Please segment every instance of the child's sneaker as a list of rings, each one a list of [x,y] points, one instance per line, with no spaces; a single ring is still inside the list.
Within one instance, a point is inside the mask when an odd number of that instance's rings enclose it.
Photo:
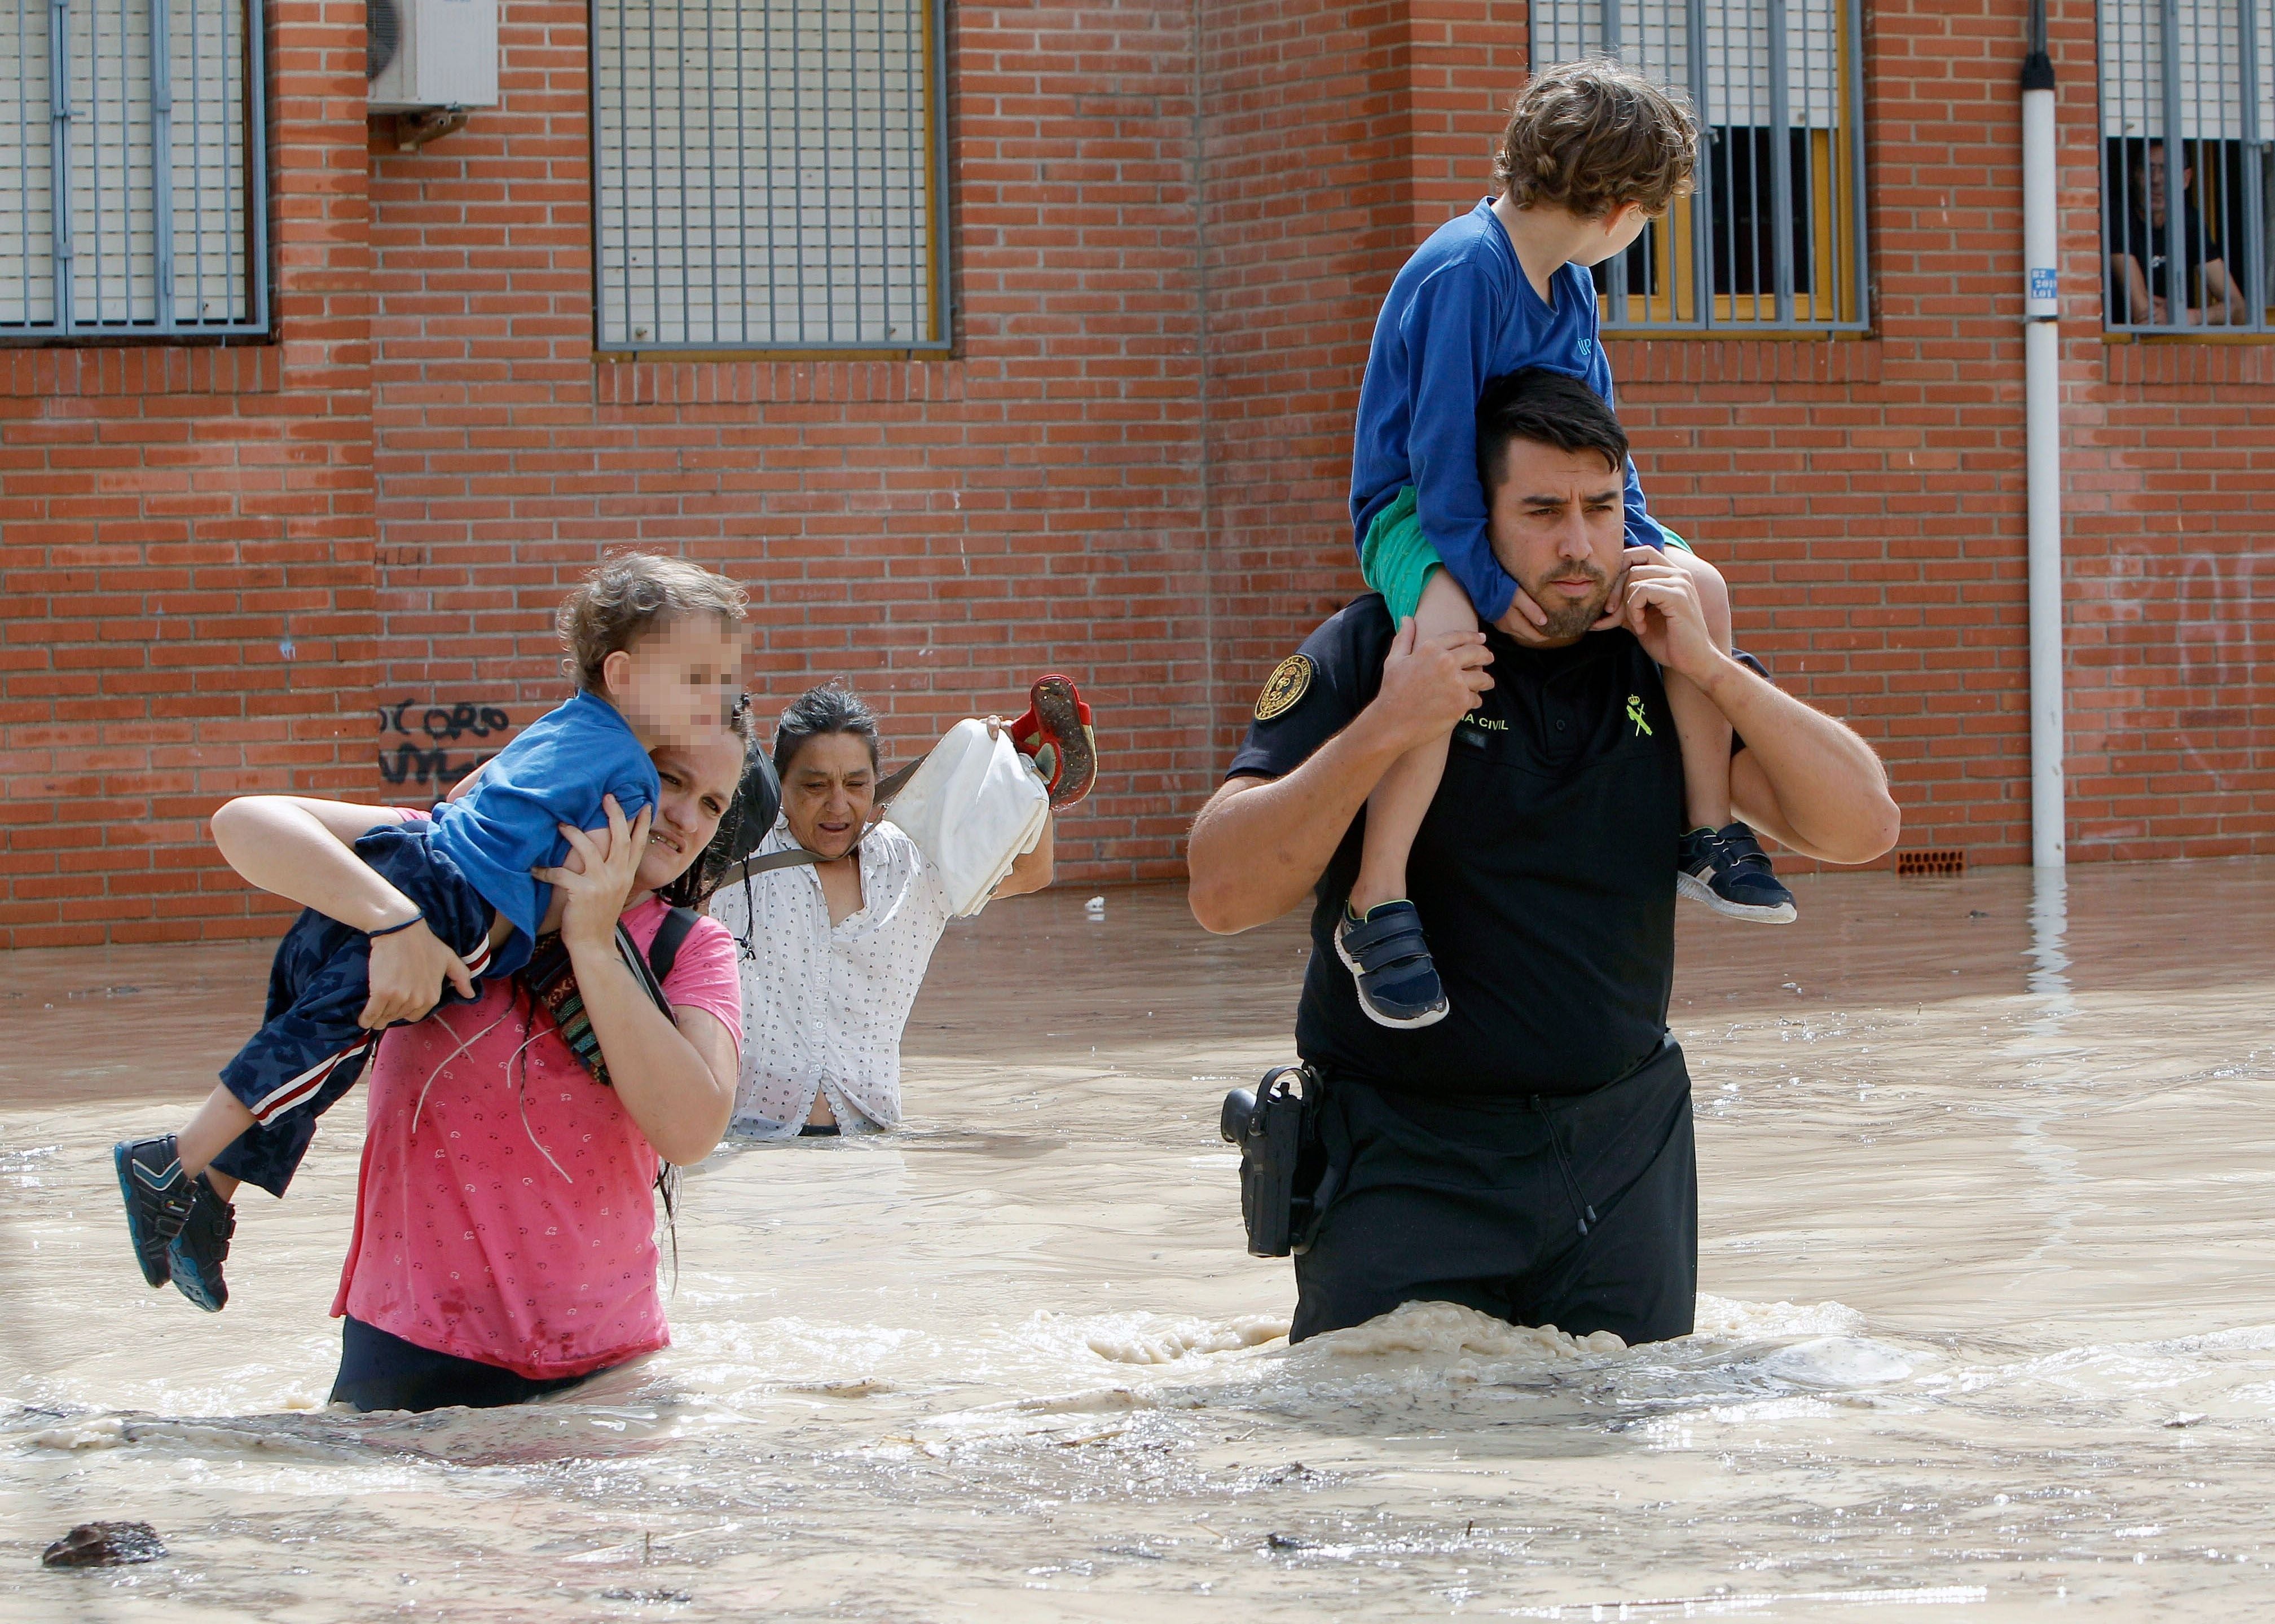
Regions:
[[[1449,1007],[1424,935],[1417,910],[1410,901],[1399,900],[1374,906],[1362,920],[1346,905],[1335,933],[1335,950],[1356,978],[1361,1008],[1375,1023],[1395,1029],[1416,1029],[1433,1024],[1447,1015]]]
[[[1702,827],[1682,836],[1677,880],[1678,894],[1727,917],[1769,924],[1790,923],[1797,917],[1793,894],[1775,878],[1770,859],[1748,826],[1735,821],[1718,831]]]
[[[1050,804],[1054,810],[1080,802],[1093,788],[1096,768],[1096,749],[1090,707],[1083,702],[1072,680],[1062,675],[1051,674],[1039,678],[1032,687],[1030,709],[1008,727],[1016,750],[1032,759],[1048,791]]]
[[[120,1142],[114,1146],[114,1161],[136,1258],[147,1284],[154,1288],[164,1286],[170,1278],[167,1249],[194,1205],[194,1189],[181,1168],[176,1137],[170,1135],[138,1141]]]
[[[234,1205],[222,1198],[202,1173],[191,1182],[193,1191],[191,1208],[168,1247],[167,1255],[171,1281],[185,1298],[207,1312],[218,1312],[225,1306],[229,1295],[221,1267],[228,1255],[234,1229]]]

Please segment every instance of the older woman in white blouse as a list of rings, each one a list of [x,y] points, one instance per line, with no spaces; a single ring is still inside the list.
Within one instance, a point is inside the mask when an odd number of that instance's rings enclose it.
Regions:
[[[737,1133],[777,1139],[888,1129],[899,1124],[900,1039],[932,954],[950,918],[947,890],[919,848],[888,820],[872,823],[878,776],[878,730],[873,712],[847,689],[833,683],[802,694],[782,714],[772,753],[782,783],[782,814],[753,856],[804,848],[821,861],[756,874],[722,887],[710,910],[742,945],[744,1036],[734,1118]],[[1017,861],[994,894],[997,898],[1039,890],[1052,879],[1052,832],[1047,823],[1035,848]]]

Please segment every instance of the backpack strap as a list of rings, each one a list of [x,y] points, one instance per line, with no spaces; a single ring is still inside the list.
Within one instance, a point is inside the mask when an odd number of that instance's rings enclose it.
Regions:
[[[877,783],[873,796],[874,804],[881,808],[888,805],[920,768],[926,758],[920,756],[888,774]]]
[[[684,907],[672,907],[661,924],[647,949],[646,961],[658,986],[669,978],[680,950],[699,918],[692,910]]]
[[[747,858],[729,865],[721,872],[714,888],[723,888],[763,873],[802,866],[818,866],[824,859],[801,847]],[[875,786],[874,804],[883,810],[913,777],[926,758],[919,758],[888,774]]]

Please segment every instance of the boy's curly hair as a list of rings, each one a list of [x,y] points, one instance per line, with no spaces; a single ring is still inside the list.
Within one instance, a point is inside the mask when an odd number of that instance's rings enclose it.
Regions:
[[[609,653],[630,650],[651,633],[663,631],[684,616],[708,614],[730,626],[744,620],[748,595],[737,584],[687,561],[638,552],[622,552],[607,558],[563,601],[556,615],[556,630],[567,657],[563,663],[584,691],[604,693],[603,665]]]
[[[1653,83],[1611,57],[1595,57],[1547,69],[1528,82],[1515,104],[1495,158],[1494,178],[1517,208],[1553,206],[1583,219],[1599,219],[1630,203],[1640,204],[1647,216],[1657,217],[1690,190],[1698,155],[1699,128],[1687,98]]]

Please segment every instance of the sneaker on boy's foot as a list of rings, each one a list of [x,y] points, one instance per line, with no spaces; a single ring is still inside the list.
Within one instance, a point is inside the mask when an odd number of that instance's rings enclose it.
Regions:
[[[1048,791],[1050,805],[1055,810],[1083,800],[1093,786],[1096,769],[1096,749],[1090,707],[1083,702],[1072,680],[1052,673],[1040,678],[1032,686],[1030,709],[1008,727],[1016,750],[1032,759]]]
[[[145,1280],[152,1288],[165,1286],[170,1277],[167,1248],[193,1207],[194,1195],[191,1179],[181,1169],[176,1137],[169,1136],[116,1144],[113,1155],[132,1246]]]
[[[190,1211],[167,1249],[171,1281],[186,1299],[205,1311],[218,1312],[224,1307],[229,1295],[221,1267],[228,1255],[234,1227],[234,1205],[223,1200],[202,1173],[191,1182],[193,1192]]]
[[[1335,933],[1336,952],[1356,978],[1361,1009],[1376,1023],[1395,1029],[1417,1029],[1434,1023],[1447,1016],[1449,1007],[1424,935],[1417,910],[1410,901],[1401,900],[1375,905],[1362,920],[1346,905]]]
[[[1735,821],[1718,831],[1703,827],[1688,832],[1682,839],[1677,880],[1679,895],[1699,903],[1725,916],[1761,923],[1788,924],[1797,917],[1792,893],[1775,878],[1770,859],[1748,826]]]

